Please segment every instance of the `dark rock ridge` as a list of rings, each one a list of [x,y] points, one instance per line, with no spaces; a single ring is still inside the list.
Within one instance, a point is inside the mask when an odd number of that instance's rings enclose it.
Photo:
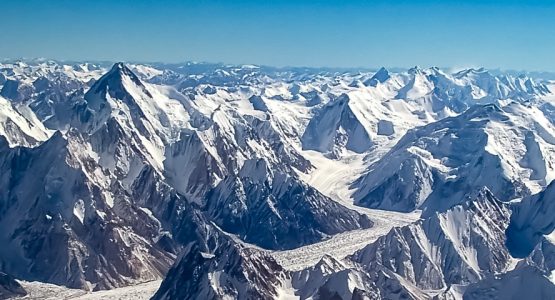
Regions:
[[[0,299],[8,299],[26,296],[27,292],[13,277],[5,273],[0,272]]]
[[[118,63],[73,104],[64,119],[58,118],[58,125],[65,121],[63,134],[59,131],[37,147],[10,147],[5,138],[0,137],[0,226],[5,229],[0,232],[0,269],[21,278],[92,290],[107,289],[162,278],[180,252],[190,244],[189,228],[207,216],[203,224],[215,224],[257,245],[275,249],[291,248],[318,241],[338,232],[372,226],[372,222],[366,217],[342,206],[303,183],[293,169],[308,171],[312,165],[283,139],[279,128],[265,118],[243,115],[230,111],[203,115],[191,101],[180,99],[153,98],[155,87],[143,82],[125,65]],[[183,109],[184,115],[192,124],[173,124],[171,120],[173,112],[162,106],[162,101]],[[35,87],[48,90],[50,86],[41,81]],[[189,178],[184,173],[189,169],[193,170]],[[202,172],[209,166],[210,173]]]

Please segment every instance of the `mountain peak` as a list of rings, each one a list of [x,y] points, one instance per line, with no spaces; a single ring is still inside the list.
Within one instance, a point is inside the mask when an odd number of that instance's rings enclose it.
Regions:
[[[113,65],[110,71],[103,76],[103,77],[108,76],[108,77],[112,76],[116,76],[120,78],[122,78],[125,76],[129,78],[135,83],[142,86],[143,84],[135,73],[131,71],[126,64],[122,62],[118,62]]]
[[[121,69],[126,68],[125,63],[123,62],[116,62],[112,67],[112,69]]]
[[[111,69],[98,80],[91,88],[87,94],[91,93],[98,94],[104,94],[108,92],[114,97],[120,99],[124,98],[128,94],[127,89],[124,85],[124,81],[129,81],[141,89],[146,94],[151,97],[152,96],[145,86],[135,73],[134,73],[122,62],[118,62],[113,65]]]
[[[107,74],[109,74],[113,72],[117,73],[121,75],[122,74],[133,77],[136,77],[136,75],[129,69],[125,63],[121,62],[118,62],[114,64],[111,69]]]
[[[377,86],[378,83],[382,83],[389,79],[391,77],[389,72],[386,68],[382,67],[371,77],[371,78],[363,83],[367,86]]]
[[[420,67],[419,66],[415,66],[411,68],[408,71],[408,73],[412,75],[421,74],[422,71]]]

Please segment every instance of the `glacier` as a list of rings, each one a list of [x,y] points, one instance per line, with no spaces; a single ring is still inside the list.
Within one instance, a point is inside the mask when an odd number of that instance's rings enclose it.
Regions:
[[[144,63],[66,62],[47,60],[5,60],[0,63],[0,244],[0,299],[26,294],[46,299],[66,294],[69,299],[125,298],[180,299],[513,299],[526,295],[546,299],[553,298],[555,261],[553,205],[555,185],[555,81],[525,74],[491,72],[482,68],[453,72],[435,67],[400,70],[351,70],[195,63],[171,64]]]

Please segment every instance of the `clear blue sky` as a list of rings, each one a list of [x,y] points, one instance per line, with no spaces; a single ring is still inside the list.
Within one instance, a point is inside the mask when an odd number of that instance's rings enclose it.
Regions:
[[[107,60],[176,62],[189,60],[234,63],[249,63],[282,66],[368,67],[389,66],[407,67],[415,65],[453,67],[482,66],[493,68],[555,71],[555,1],[524,0],[520,1],[430,1],[308,1],[304,0],[244,1],[111,0],[0,0],[0,58],[37,57],[72,60]]]

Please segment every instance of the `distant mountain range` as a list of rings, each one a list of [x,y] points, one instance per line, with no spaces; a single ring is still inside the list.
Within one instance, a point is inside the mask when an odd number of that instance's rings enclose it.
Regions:
[[[18,282],[35,281],[90,291],[113,289],[163,279],[152,299],[506,299],[520,295],[528,288],[541,299],[553,299],[553,271],[555,267],[555,242],[550,235],[555,226],[555,198],[555,98],[551,75],[466,69],[454,73],[438,68],[351,70],[192,63],[178,64],[152,64],[75,62],[69,63],[38,59],[0,62],[0,244],[0,299],[25,294]]]

